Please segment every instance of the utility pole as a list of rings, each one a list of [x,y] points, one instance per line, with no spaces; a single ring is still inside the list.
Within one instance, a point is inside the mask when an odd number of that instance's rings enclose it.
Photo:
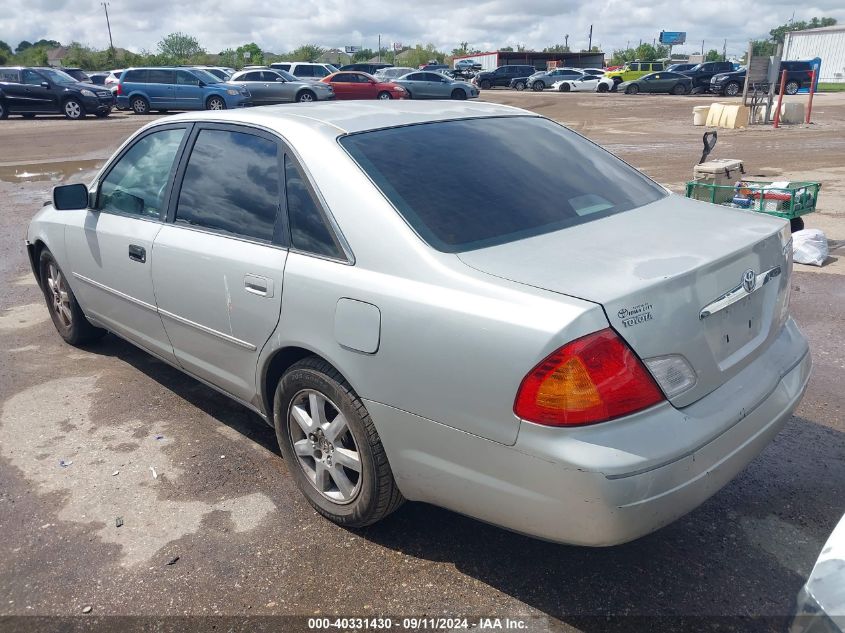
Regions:
[[[704,61],[704,54],[705,42],[706,41],[702,40],[701,51],[702,61]]]
[[[725,38],[723,45],[723,50],[722,61],[726,61],[726,47],[727,41]]]
[[[590,26],[588,40],[588,51],[592,51],[592,43],[593,29],[593,25],[591,24]]]
[[[568,42],[569,34],[565,34],[565,47],[567,53],[569,51]]]
[[[114,58],[114,49],[111,30],[110,27],[110,23],[107,8],[109,4],[108,2],[101,2],[101,5],[104,7],[105,15],[107,22],[107,27],[109,35],[110,45],[110,52]]]
[[[379,33],[378,38],[378,61],[381,62],[381,36]]]

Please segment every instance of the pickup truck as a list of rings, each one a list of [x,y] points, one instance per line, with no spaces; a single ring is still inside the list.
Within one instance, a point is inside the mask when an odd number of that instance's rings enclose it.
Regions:
[[[696,65],[691,69],[680,73],[687,76],[692,80],[692,88],[693,92],[706,92],[710,87],[712,77],[717,74],[733,72],[734,68],[732,62],[724,61],[719,62],[706,62]]]
[[[800,88],[809,86],[812,75],[812,61],[781,61],[780,71],[787,70],[785,93],[791,95],[796,94]],[[745,69],[714,75],[710,80],[709,91],[718,95],[735,96],[742,92],[746,75]],[[768,91],[768,83],[764,82],[756,85],[761,90]]]

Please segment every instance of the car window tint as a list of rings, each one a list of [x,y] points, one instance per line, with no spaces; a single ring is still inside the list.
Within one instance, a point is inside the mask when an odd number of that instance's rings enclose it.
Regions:
[[[294,75],[300,77],[313,77],[313,67],[305,65],[298,65],[293,72]]]
[[[180,71],[182,70],[176,72],[177,85],[186,85],[199,86],[199,78],[191,73],[187,71]]]
[[[327,76],[332,73],[328,69],[323,66],[313,66],[312,68],[313,76],[321,78]]]
[[[99,193],[99,209],[108,212],[124,213],[146,217],[157,218],[166,202],[163,198],[176,154],[185,132],[183,128],[163,130],[146,135],[139,140],[123,155],[101,183]]]
[[[131,70],[126,72],[125,76],[123,78],[123,83],[130,82],[147,83],[146,80],[147,70]]]
[[[274,68],[286,71],[290,71],[290,64],[278,64],[273,66],[273,68]]]
[[[174,73],[172,70],[160,69],[148,69],[148,75],[147,82],[153,84],[174,84]]]
[[[494,245],[558,230],[648,204],[667,195],[664,190],[628,165],[571,131],[544,118],[521,116],[438,122],[371,131],[341,137],[341,143],[417,233],[434,248],[446,252],[457,252]],[[396,147],[402,147],[402,160],[396,160]]]
[[[656,63],[652,65],[652,70],[659,71],[663,70],[665,68],[664,67],[663,63]]]
[[[22,70],[22,83],[29,85],[39,85],[47,79],[41,75],[33,70],[27,69]]]
[[[272,238],[280,201],[280,183],[278,145],[273,141],[256,135],[226,130],[203,129],[199,134],[188,161],[176,209],[175,222],[224,232],[269,242]]]
[[[260,81],[261,77],[261,73],[255,72],[249,72],[239,78],[239,81]]]
[[[19,80],[18,71],[14,69],[0,68],[0,81],[17,83]]]
[[[334,238],[333,233],[327,224],[320,207],[311,194],[302,175],[292,161],[286,155],[285,160],[286,194],[288,214],[291,236],[291,245],[299,250],[329,257],[343,259],[344,254]]]

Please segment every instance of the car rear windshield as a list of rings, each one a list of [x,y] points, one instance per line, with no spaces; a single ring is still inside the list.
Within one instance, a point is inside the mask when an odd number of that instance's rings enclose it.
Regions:
[[[352,134],[342,137],[339,141],[416,232],[432,247],[443,252],[460,252],[495,245],[556,231],[649,204],[667,195],[665,190],[614,156],[575,133],[545,118],[526,116],[470,119],[429,123]]]

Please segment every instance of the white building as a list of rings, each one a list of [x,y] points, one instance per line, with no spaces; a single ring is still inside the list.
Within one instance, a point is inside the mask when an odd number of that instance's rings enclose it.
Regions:
[[[835,26],[791,32],[787,32],[785,37],[783,59],[788,60],[809,60],[817,57],[821,59],[819,82],[845,82],[845,25],[835,25]]]

